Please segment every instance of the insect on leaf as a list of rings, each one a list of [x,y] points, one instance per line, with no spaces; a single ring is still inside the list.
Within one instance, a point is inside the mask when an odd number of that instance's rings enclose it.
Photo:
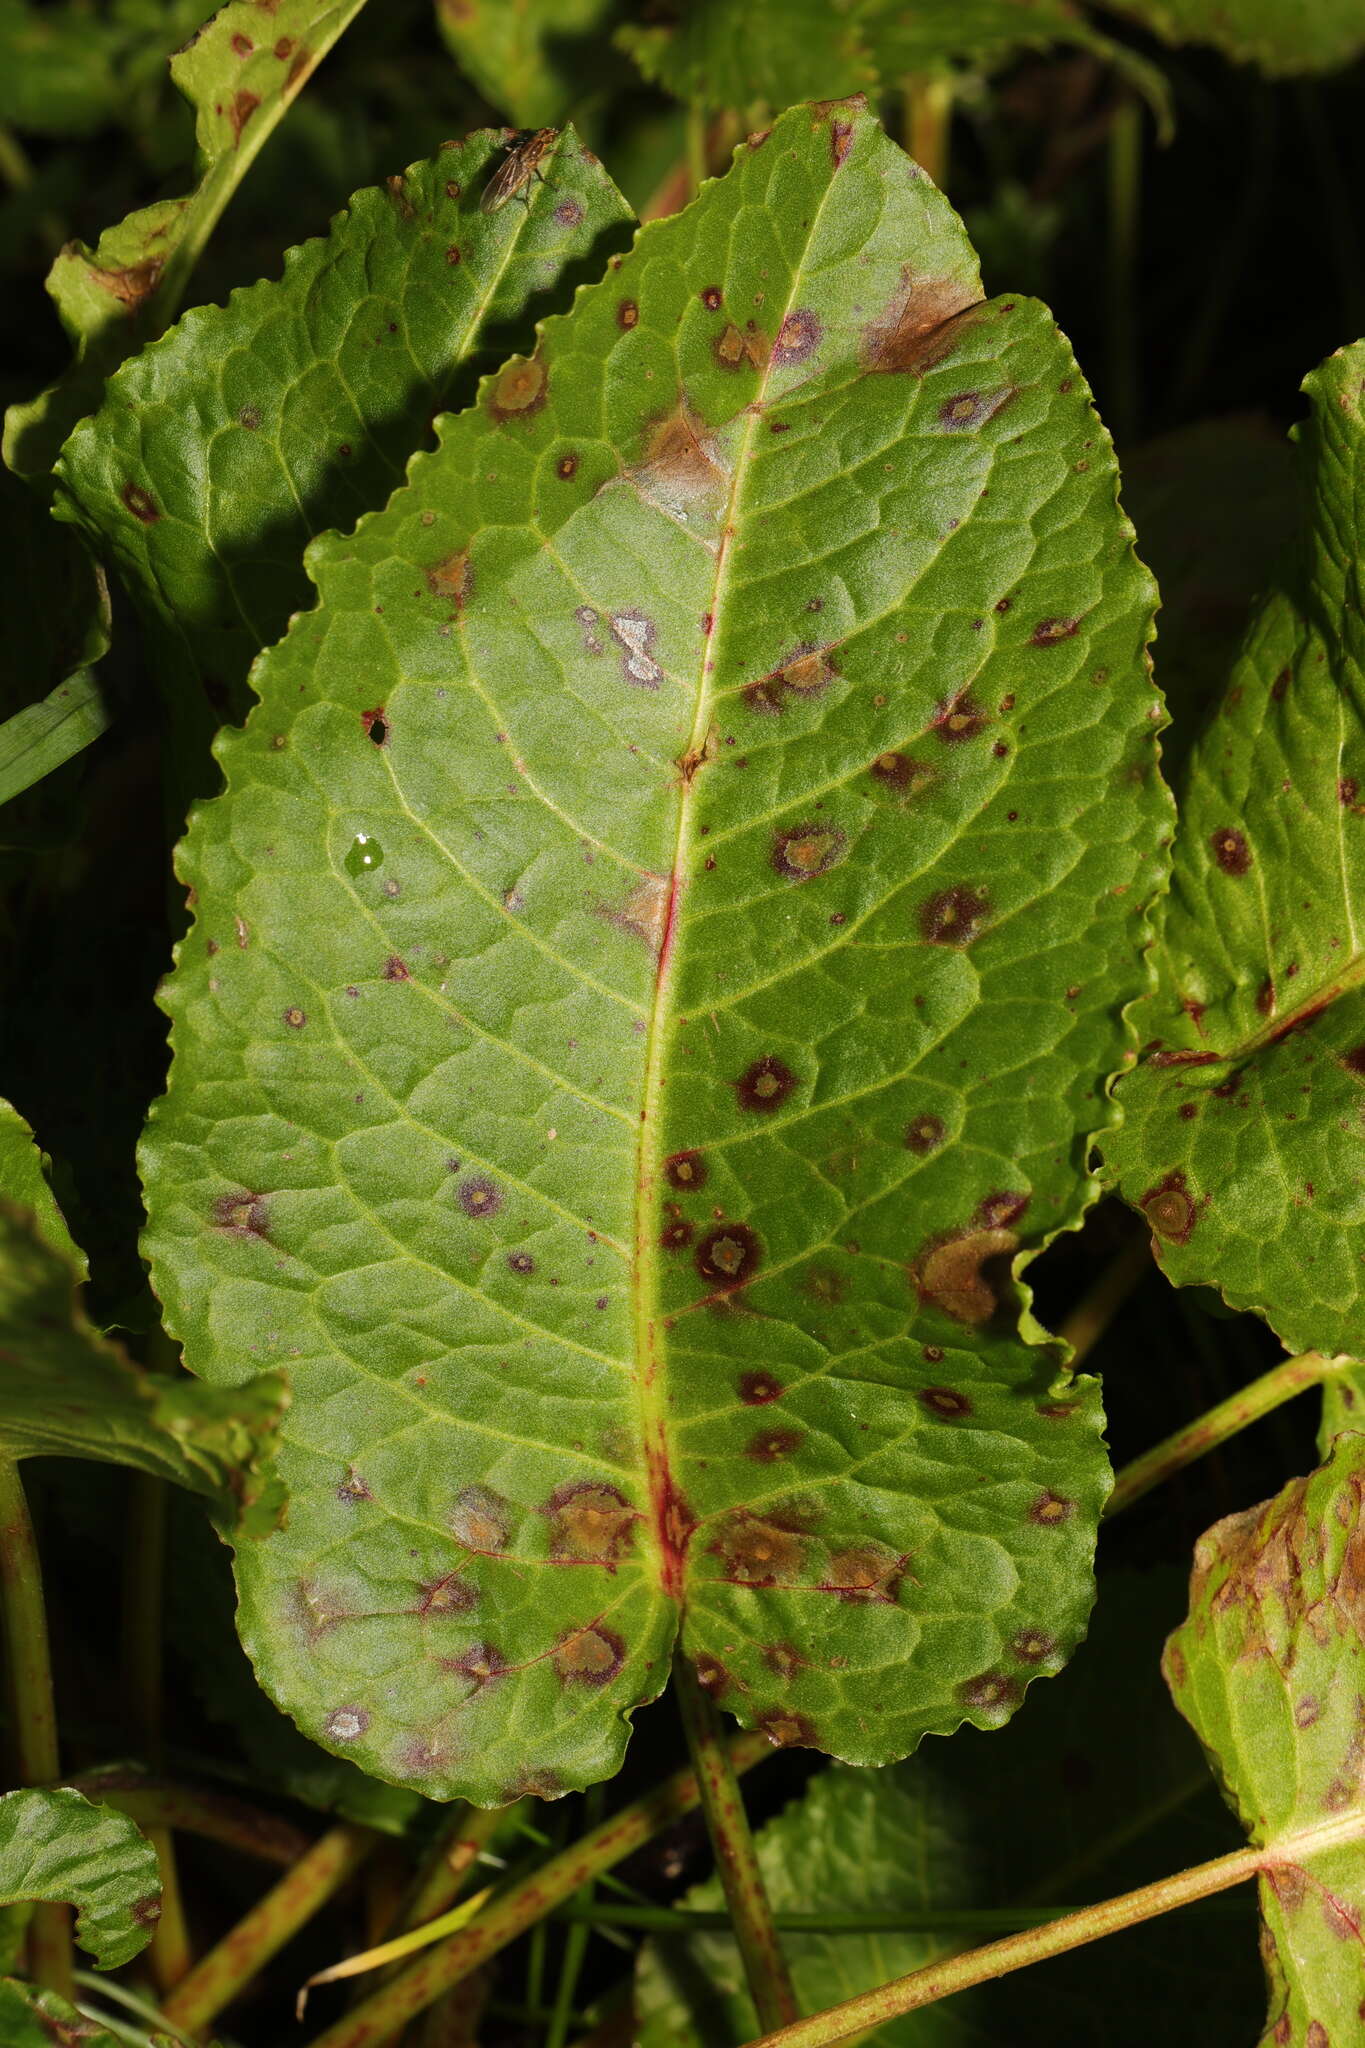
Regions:
[[[192,1368],[217,1381],[288,1363],[287,1528],[238,1555],[244,1639],[268,1687],[308,1731],[382,1775],[489,1803],[600,1779],[618,1765],[630,1709],[662,1689],[678,1631],[709,1689],[749,1725],[865,1763],[906,1754],[925,1732],[1005,1720],[1031,1676],[1058,1668],[1085,1625],[1094,1524],[1107,1484],[1095,1390],[1019,1339],[1011,1262],[1078,1217],[1093,1193],[1087,1153],[1124,1050],[1166,817],[1145,651],[1153,593],[1116,503],[1113,457],[1064,341],[1036,303],[981,300],[973,254],[947,204],[859,107],[792,111],[684,214],[643,229],[631,254],[485,386],[381,513],[309,552],[319,600],[254,672],[262,704],[220,747],[228,792],[198,811],[181,857],[197,916],[168,989],[175,1063],[144,1147],[154,1279]]]

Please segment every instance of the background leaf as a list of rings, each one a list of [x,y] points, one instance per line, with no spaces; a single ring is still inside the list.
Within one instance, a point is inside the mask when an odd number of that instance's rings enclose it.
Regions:
[[[490,103],[518,127],[533,128],[560,122],[575,99],[575,85],[581,85],[583,72],[600,72],[603,40],[591,37],[608,12],[609,0],[436,0],[436,15],[443,39],[463,71]]]
[[[1122,10],[1175,45],[1189,42],[1212,45],[1237,62],[1254,62],[1273,78],[1337,70],[1351,63],[1365,47],[1365,22],[1353,0],[1302,0],[1302,4],[1287,6],[1280,0],[1122,0]]]
[[[0,1901],[69,1902],[77,1907],[76,1938],[104,1970],[121,1967],[146,1946],[160,1911],[160,1883],[155,1850],[127,1817],[70,1789],[13,1791],[0,1797]]]
[[[1142,1067],[1121,1086],[1126,1122],[1104,1142],[1125,1194],[1148,1218],[1158,1259],[1175,1282],[1215,1284],[1233,1306],[1261,1310],[1290,1349],[1365,1352],[1364,1185],[1356,1162],[1365,1137],[1365,1008],[1359,923],[1365,870],[1365,744],[1359,578],[1365,467],[1360,402],[1365,343],[1330,358],[1304,385],[1314,411],[1297,434],[1311,521],[1249,629],[1216,718],[1199,737],[1184,768],[1179,839],[1159,956],[1160,992],[1144,1017],[1150,1044]]]
[[[1364,1651],[1359,1618],[1365,1435],[1339,1435],[1325,1466],[1261,1506],[1216,1524],[1197,1547],[1188,1621],[1170,1639],[1164,1665],[1174,1698],[1197,1732],[1253,1843],[1267,1844],[1296,1830],[1362,1808],[1362,1703]],[[1303,2043],[1312,2048],[1357,2036],[1365,1989],[1360,1943],[1362,1845],[1358,1840],[1298,1864],[1276,1864],[1259,1882],[1263,1955],[1271,1996],[1264,2043]]]
[[[53,2048],[53,2043],[72,2044],[72,2048],[119,2048],[118,2039],[101,2026],[83,2019],[74,2007],[54,1993],[7,1978],[0,1978],[0,2025],[7,2048]]]
[[[1016,1337],[1008,1265],[1082,1212],[1090,1132],[1104,1122],[1166,810],[1152,767],[1156,706],[1144,666],[1151,591],[1115,503],[1112,458],[1072,359],[1042,307],[979,301],[970,250],[948,206],[856,107],[793,111],[688,213],[659,224],[457,420],[384,512],[310,554],[321,597],[255,672],[263,703],[221,749],[230,795],[199,810],[182,861],[198,916],[170,989],[176,1064],[144,1151],[156,1287],[197,1371],[230,1383],[246,1358],[290,1363],[289,1528],[239,1558],[244,1637],[266,1684],[309,1732],[383,1775],[490,1803],[607,1774],[624,1745],[623,1713],[662,1687],[685,1574],[688,1652],[745,1723],[864,1762],[906,1752],[926,1730],[1003,1721],[1033,1675],[1056,1668],[1085,1623],[1094,1520],[1107,1483],[1094,1393]]]

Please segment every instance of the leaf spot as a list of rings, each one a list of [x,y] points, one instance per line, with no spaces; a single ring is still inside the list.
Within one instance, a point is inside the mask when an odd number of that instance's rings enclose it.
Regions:
[[[149,525],[158,522],[162,516],[153,495],[142,487],[130,481],[124,484],[120,493],[121,500],[128,511],[143,524]]]
[[[1244,833],[1234,827],[1223,827],[1213,833],[1209,842],[1218,866],[1224,873],[1234,877],[1244,876],[1252,865],[1253,856]]]
[[[846,849],[846,835],[841,828],[832,826],[805,825],[777,834],[770,857],[774,870],[785,878],[799,882],[807,881],[825,873],[842,859]]]
[[[930,1386],[920,1390],[917,1398],[931,1413],[944,1420],[953,1421],[972,1414],[973,1408],[970,1399],[957,1391],[941,1386]]]
[[[1041,620],[1035,625],[1030,636],[1030,645],[1040,648],[1050,647],[1078,634],[1080,622],[1077,618],[1048,617]]]
[[[1197,1221],[1198,1212],[1196,1203],[1189,1191],[1183,1170],[1175,1169],[1142,1196],[1139,1205],[1156,1235],[1170,1242],[1182,1245],[1188,1241]]]
[[[932,721],[932,728],[940,739],[947,744],[959,744],[976,736],[990,723],[990,715],[986,708],[975,700],[965,686],[939,705]]]
[[[605,1685],[621,1671],[625,1661],[625,1642],[616,1632],[599,1623],[565,1637],[556,1648],[553,1659],[556,1670],[564,1681],[594,1687]]]
[[[776,1056],[768,1056],[753,1063],[734,1084],[741,1109],[765,1112],[776,1111],[797,1085],[798,1077]]]
[[[773,346],[772,363],[780,368],[806,361],[818,347],[822,334],[822,326],[815,314],[807,309],[797,308],[787,314]]]
[[[785,1390],[783,1384],[770,1373],[759,1369],[741,1374],[737,1383],[740,1400],[746,1405],[752,1406],[768,1404],[780,1398]]]
[[[762,1250],[756,1233],[743,1223],[721,1224],[707,1232],[697,1245],[694,1256],[695,1267],[700,1277],[714,1287],[727,1291],[747,1284],[760,1262]]]
[[[944,1120],[938,1116],[930,1113],[924,1113],[914,1118],[906,1127],[904,1138],[906,1148],[919,1156],[925,1156],[939,1149],[945,1141],[947,1132]]]
[[[1008,1278],[1008,1261],[1020,1242],[1014,1231],[1003,1228],[975,1228],[938,1242],[923,1253],[911,1272],[919,1297],[928,1305],[940,1308],[955,1321],[970,1327],[984,1326],[999,1309]]]
[[[1044,1490],[1034,1501],[1027,1512],[1029,1520],[1043,1527],[1058,1526],[1072,1518],[1076,1511],[1077,1503],[1050,1490]]]
[[[555,1489],[544,1508],[550,1519],[550,1557],[563,1561],[588,1562],[612,1565],[634,1545],[635,1525],[641,1517],[619,1490],[605,1482],[579,1481]]]
[[[765,1464],[773,1463],[796,1452],[804,1440],[804,1432],[787,1428],[776,1428],[755,1433],[744,1446],[744,1454],[754,1462]]]
[[[328,1715],[324,1723],[325,1734],[333,1741],[351,1742],[364,1734],[369,1725],[369,1713],[359,1706],[343,1706],[335,1709]]]
[[[849,1604],[894,1604],[908,1560],[906,1556],[879,1542],[870,1541],[837,1552],[831,1556],[826,1577],[819,1590],[830,1593]]]
[[[527,359],[516,359],[503,370],[494,382],[489,401],[489,411],[494,420],[500,423],[519,418],[528,418],[543,408],[548,397],[548,371],[539,356]]]
[[[433,1614],[438,1615],[466,1613],[478,1604],[478,1593],[475,1585],[457,1573],[453,1573],[423,1587],[418,1612],[424,1615]]]
[[[496,1215],[502,1209],[504,1198],[502,1192],[490,1178],[481,1175],[470,1177],[460,1183],[456,1190],[457,1199],[465,1214],[471,1217],[485,1219]]]
[[[672,1155],[663,1162],[663,1176],[670,1186],[679,1191],[697,1191],[704,1187],[708,1177],[706,1164],[702,1155],[695,1151],[682,1151]]]
[[[499,1554],[507,1548],[511,1531],[510,1505],[504,1497],[486,1486],[474,1484],[464,1488],[456,1498],[450,1517],[450,1526],[454,1536],[467,1550],[479,1554]]]
[[[966,948],[978,937],[989,906],[984,892],[971,886],[959,884],[937,893],[926,901],[920,911],[920,929],[922,937],[929,943]]]

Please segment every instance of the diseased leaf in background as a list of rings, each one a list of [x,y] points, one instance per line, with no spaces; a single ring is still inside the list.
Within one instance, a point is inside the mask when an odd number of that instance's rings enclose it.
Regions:
[[[1119,0],[1119,9],[1173,44],[1195,43],[1212,45],[1237,62],[1253,62],[1273,78],[1339,70],[1365,50],[1365,18],[1356,0],[1300,0],[1287,5],[1284,0]]]
[[[1167,806],[1152,764],[1158,709],[1144,668],[1152,586],[1133,558],[1108,445],[1066,346],[1039,305],[981,301],[970,248],[945,202],[856,106],[794,110],[686,213],[643,229],[627,259],[493,380],[381,514],[310,551],[320,599],[255,671],[263,703],[221,749],[230,793],[199,810],[182,858],[198,917],[169,988],[176,1058],[144,1149],[154,1280],[195,1370],[229,1384],[247,1361],[289,1361],[288,1528],[238,1558],[244,1638],[265,1683],[309,1733],[382,1775],[490,1803],[608,1775],[625,1745],[624,1714],[663,1687],[677,1621],[709,1687],[748,1724],[864,1762],[906,1753],[926,1730],[1005,1720],[1031,1675],[1056,1668],[1085,1625],[1094,1521],[1107,1484],[1095,1392],[1018,1339],[1008,1265],[1077,1217],[1093,1192],[1085,1160],[1120,1061]]]
[[[1365,951],[1358,925],[1365,907],[1365,625],[1361,622],[1360,555],[1365,527],[1365,435],[1360,414],[1365,342],[1338,353],[1305,382],[1313,414],[1296,432],[1312,518],[1249,629],[1216,718],[1195,744],[1184,770],[1180,831],[1158,962],[1159,994],[1142,1012],[1148,1058],[1120,1087],[1125,1121],[1103,1144],[1124,1193],[1148,1218],[1156,1254],[1173,1282],[1216,1285],[1234,1307],[1260,1310],[1290,1349],[1365,1355],[1365,997],[1360,991]]]
[[[73,2048],[120,2048],[119,2039],[104,2028],[84,2018],[74,2007],[54,1993],[8,1978],[0,1978],[0,2037],[8,2048],[54,2048],[54,2043]]]
[[[78,241],[61,250],[46,284],[76,354],[60,380],[32,401],[11,406],[5,420],[4,461],[22,476],[48,471],[72,426],[98,403],[101,386],[116,365],[154,336],[179,308],[189,275],[236,187],[304,84],[364,4],[359,0],[230,0],[171,59],[171,77],[195,110],[198,182],[192,194],[141,208],[102,234],[94,251]]]
[[[207,1498],[220,1528],[247,1537],[269,1531],[282,1511],[282,1494],[269,1462],[287,1398],[284,1374],[267,1371],[233,1389],[209,1387],[190,1379],[143,1372],[87,1323],[75,1294],[84,1266],[42,1176],[39,1153],[23,1120],[6,1104],[0,1104],[0,1453],[7,1457],[66,1456],[117,1463],[170,1480]]]
[[[1263,1844],[1336,1816],[1344,1818],[1365,1806],[1365,1737],[1360,1704],[1365,1687],[1365,1578],[1365,1436],[1352,1432],[1339,1436],[1326,1463],[1308,1478],[1295,1480],[1270,1502],[1215,1524],[1197,1546],[1188,1620],[1169,1640],[1164,1667],[1174,1698],[1195,1729],[1253,1843]],[[1299,1864],[1278,1864],[1260,1879],[1261,1942],[1271,2001],[1262,2043],[1325,2048],[1358,2040],[1365,1987],[1360,1931],[1365,1845],[1360,1839]]]
[[[601,169],[568,134],[543,166],[545,182],[490,217],[477,209],[490,166],[503,158],[504,137],[485,130],[379,187],[359,192],[324,237],[288,253],[283,277],[235,293],[226,308],[199,308],[113,378],[100,411],[73,434],[59,463],[60,489],[150,618],[180,700],[188,696],[186,669],[197,675],[218,714],[245,715],[249,663],[313,597],[301,556],[311,536],[332,526],[349,528],[401,483],[409,455],[430,441],[433,415],[473,394],[477,375],[530,335],[529,310],[567,304],[585,265],[623,238],[630,212]],[[213,729],[204,706],[201,740]]]
[[[574,97],[574,72],[586,64],[600,66],[601,40],[593,37],[607,12],[608,0],[435,0],[436,17],[443,39],[461,69],[494,108],[519,128],[561,123]]]
[[[632,23],[617,29],[615,40],[634,60],[646,79],[682,100],[716,108],[745,109],[760,101],[775,110],[817,96],[842,97],[875,85],[877,75],[854,10],[823,0],[747,0],[738,15],[732,0],[690,0],[675,25]]]
[[[0,1903],[44,1901],[74,1904],[77,1910],[76,1939],[102,1969],[120,1968],[146,1947],[160,1913],[160,1881],[155,1850],[130,1819],[111,1808],[93,1803],[69,1787],[52,1790],[20,1790],[0,1796]]]

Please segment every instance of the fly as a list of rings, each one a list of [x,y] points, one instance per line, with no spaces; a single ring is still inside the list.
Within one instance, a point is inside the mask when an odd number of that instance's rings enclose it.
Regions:
[[[480,203],[480,212],[491,215],[530,183],[532,177],[540,179],[539,164],[556,140],[558,132],[555,128],[544,128],[530,133],[518,141],[485,187]],[[525,201],[529,208],[529,195]]]

